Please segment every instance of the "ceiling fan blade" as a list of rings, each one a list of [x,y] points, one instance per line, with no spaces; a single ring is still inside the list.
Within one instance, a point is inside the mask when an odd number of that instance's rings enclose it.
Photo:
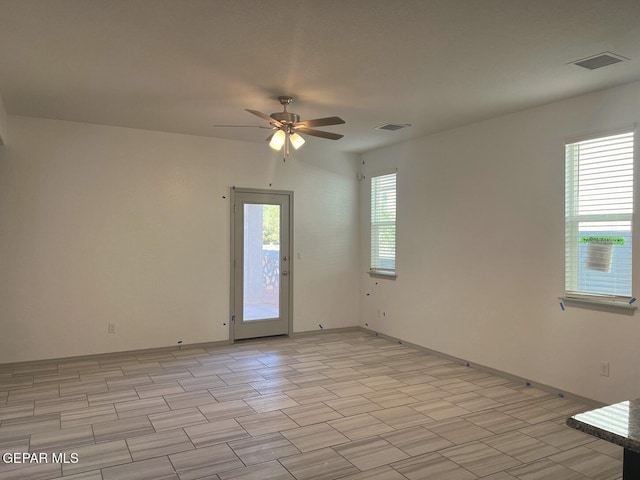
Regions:
[[[339,117],[335,116],[333,117],[329,117],[307,120],[301,121],[296,123],[296,126],[307,127],[313,127],[334,125],[343,124],[346,122]]]
[[[268,115],[262,112],[261,112],[254,110],[249,109],[245,109],[246,111],[263,119],[272,124],[278,126],[276,127],[281,127],[282,125],[281,123]]]
[[[244,128],[256,128],[269,129],[273,129],[276,127],[270,127],[258,125],[222,125],[216,124],[210,126],[218,128],[223,127]]]
[[[328,132],[311,129],[304,127],[295,127],[295,131],[309,135],[333,140],[338,140],[344,137],[344,135]]]

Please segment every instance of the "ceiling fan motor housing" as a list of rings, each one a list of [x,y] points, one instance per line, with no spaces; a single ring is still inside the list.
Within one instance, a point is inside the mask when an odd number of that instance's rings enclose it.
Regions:
[[[298,114],[287,112],[276,112],[278,113],[273,113],[269,116],[283,124],[287,125],[291,125],[297,122],[299,122],[300,118]]]

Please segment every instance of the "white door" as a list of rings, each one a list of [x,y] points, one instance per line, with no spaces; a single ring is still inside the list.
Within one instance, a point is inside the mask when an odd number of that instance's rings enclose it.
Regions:
[[[290,334],[290,320],[291,262],[290,255],[291,233],[291,207],[292,192],[283,192],[240,189],[234,189],[232,193],[233,206],[232,211],[232,305],[231,340]]]

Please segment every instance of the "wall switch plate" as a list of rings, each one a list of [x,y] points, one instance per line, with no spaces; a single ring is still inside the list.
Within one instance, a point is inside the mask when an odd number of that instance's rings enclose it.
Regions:
[[[108,333],[110,333],[112,334],[116,332],[116,327],[115,323],[108,323]]]
[[[600,375],[608,377],[609,375],[609,363],[607,362],[601,362],[600,365]]]

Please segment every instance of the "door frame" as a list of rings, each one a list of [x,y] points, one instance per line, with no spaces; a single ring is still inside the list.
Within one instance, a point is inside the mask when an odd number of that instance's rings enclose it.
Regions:
[[[288,308],[288,329],[287,336],[291,337],[293,333],[293,296],[294,290],[293,286],[294,266],[292,251],[294,251],[293,243],[294,237],[293,233],[294,229],[293,225],[294,211],[294,192],[287,190],[280,190],[249,188],[244,188],[232,186],[230,190],[230,284],[230,310],[229,333],[229,344],[235,343],[235,324],[236,314],[235,310],[236,286],[236,249],[235,215],[237,214],[236,201],[236,193],[251,194],[271,194],[284,195],[288,197],[289,209],[289,216],[288,220],[289,226],[288,238],[289,244],[289,264],[288,268],[289,276],[289,292],[287,304],[282,306]]]

